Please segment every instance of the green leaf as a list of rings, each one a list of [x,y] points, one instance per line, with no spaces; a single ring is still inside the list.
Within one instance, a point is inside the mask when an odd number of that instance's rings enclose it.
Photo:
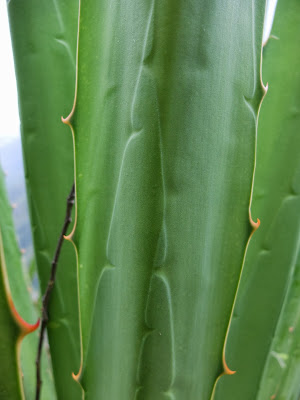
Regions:
[[[24,321],[36,322],[38,318],[27,287],[25,281],[21,263],[21,254],[16,240],[11,211],[11,207],[8,201],[4,184],[4,175],[0,168],[0,282],[0,320],[1,332],[0,339],[1,343],[0,350],[0,394],[1,400],[20,399],[24,399],[24,392],[26,399],[33,399],[35,391],[35,361],[37,350],[37,341],[38,337],[36,332],[24,338],[24,336],[36,329],[39,323],[31,325]],[[53,384],[48,371],[49,367],[49,360],[43,359],[42,378],[46,389],[41,399],[44,400],[51,400],[55,399],[55,394]],[[24,383],[23,389],[22,379]]]
[[[26,181],[37,265],[42,291],[44,291],[50,275],[51,263],[64,220],[67,196],[73,183],[73,163],[72,138],[67,128],[61,122],[61,118],[69,109],[74,95],[75,73],[75,61],[78,9],[77,1],[70,0],[55,1],[37,0],[24,1],[20,0],[11,0],[8,5],[17,80]],[[65,242],[59,262],[57,278],[50,305],[48,332],[55,382],[58,398],[66,400],[81,399],[81,390],[73,380],[71,374],[77,367],[79,362],[79,338],[76,273],[76,263],[73,247]]]
[[[1,333],[0,337],[1,341],[0,352],[1,361],[0,366],[0,392],[2,400],[7,400],[13,397],[17,400],[24,398],[21,380],[21,374],[18,356],[17,344],[21,331],[13,316],[9,300],[11,296],[9,289],[7,286],[7,277],[2,239],[1,228],[0,233],[0,297],[0,319]],[[0,175],[1,181],[3,178],[3,174],[1,170]],[[3,211],[1,208],[1,218]],[[2,193],[0,190],[0,197]]]
[[[237,374],[220,382],[218,399],[242,400],[265,400],[276,394],[276,400],[299,400],[299,356],[297,348],[300,338],[298,325],[299,311],[299,300],[295,302],[296,293],[299,293],[299,273],[296,268],[299,251],[300,223],[299,215],[300,203],[300,167],[299,158],[300,138],[299,134],[300,118],[300,55],[299,51],[300,5],[299,0],[279,1],[272,32],[276,39],[271,37],[264,50],[263,65],[263,80],[269,83],[269,90],[262,106],[259,120],[257,161],[252,208],[253,214],[261,219],[261,226],[251,241],[247,254],[245,266],[230,329],[226,350],[227,358],[232,368],[237,370]],[[277,370],[280,364],[287,366],[281,371]],[[288,330],[291,326],[295,328],[292,333]]]
[[[77,225],[73,239],[78,252],[79,295],[82,344],[82,364],[78,375],[87,399],[186,399],[210,399],[216,378],[223,371],[222,350],[247,242],[251,231],[248,212],[254,163],[257,110],[263,94],[259,74],[264,8],[264,1],[250,2],[232,0],[221,3],[208,1],[131,1],[121,2],[100,1],[91,3],[81,2],[80,11],[77,90],[73,112],[64,121],[72,126],[75,141],[77,208]]]
[[[2,400],[8,400],[13,397],[15,400],[24,399],[21,378],[20,363],[18,359],[19,352],[18,347],[18,339],[21,333],[21,331],[14,318],[9,303],[9,294],[5,287],[5,279],[6,277],[4,269],[4,253],[0,233],[0,249],[1,253],[0,260],[1,265],[0,284],[0,315],[1,333],[0,337],[1,341],[0,354],[1,359],[0,370],[1,377],[0,382],[0,392]]]
[[[260,389],[258,393],[257,399],[262,400],[272,398],[279,400],[299,400],[300,390],[300,384],[299,380],[300,372],[300,308],[299,304],[300,292],[300,259],[298,253],[298,258],[293,275],[291,278],[288,290],[282,310],[277,324],[275,333],[265,366],[260,385]]]

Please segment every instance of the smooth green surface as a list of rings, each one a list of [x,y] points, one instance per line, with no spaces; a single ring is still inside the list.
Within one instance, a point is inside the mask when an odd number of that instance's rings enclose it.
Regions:
[[[37,341],[38,337],[36,332],[30,334],[17,344],[18,339],[21,334],[20,326],[16,322],[12,315],[7,303],[7,296],[11,297],[14,305],[19,315],[27,322],[32,324],[36,322],[38,317],[29,294],[29,290],[25,281],[21,263],[21,254],[16,239],[12,217],[12,210],[6,195],[4,177],[2,170],[0,168],[0,248],[1,252],[0,259],[1,267],[0,286],[0,324],[1,328],[0,343],[0,396],[1,400],[17,400],[22,398],[23,387],[19,388],[19,379],[23,378],[25,398],[29,400],[34,399],[35,387],[35,361],[37,350]],[[53,400],[56,398],[52,379],[49,370],[49,360],[43,358],[42,378],[45,389],[40,400]],[[4,279],[6,276],[7,282],[4,289]]]
[[[298,258],[290,283],[284,306],[282,308],[280,317],[277,324],[275,333],[265,366],[263,375],[260,384],[260,389],[258,393],[257,399],[261,400],[268,399],[275,395],[275,400],[299,400],[300,392],[300,307],[299,303],[300,295],[300,261],[298,253]]]
[[[8,5],[17,80],[26,180],[35,251],[41,287],[43,291],[49,278],[51,262],[64,220],[67,196],[73,183],[73,163],[72,138],[67,128],[61,122],[61,116],[66,115],[70,108],[74,94],[75,76],[75,60],[78,12],[78,3],[74,0],[53,1],[39,0],[24,1],[20,0],[11,0]],[[69,243],[65,242],[59,262],[57,278],[50,306],[48,333],[57,394],[59,399],[74,400],[82,398],[80,388],[72,379],[71,374],[79,365],[79,339],[76,270],[76,263],[73,249]]]
[[[75,111],[71,119],[75,139],[77,206],[78,217],[74,239],[78,252],[79,293],[83,364],[81,374],[81,382],[87,399],[158,400],[165,399],[206,400],[210,398],[215,380],[222,371],[222,349],[247,241],[251,232],[248,211],[254,162],[257,111],[262,95],[259,71],[265,1],[228,0],[221,3],[209,0],[177,1],[134,0],[114,2],[104,0],[95,2],[81,2],[80,12],[77,97]]]
[[[295,297],[299,290],[299,273],[296,268],[300,239],[300,130],[300,54],[299,50],[300,26],[300,4],[298,0],[279,0],[272,33],[278,40],[271,38],[264,49],[263,60],[263,80],[269,83],[269,90],[263,102],[259,118],[257,162],[252,209],[253,216],[261,219],[261,225],[251,241],[246,258],[245,266],[229,336],[226,352],[229,365],[238,372],[233,376],[222,378],[216,400],[228,399],[233,400],[265,400],[276,394],[276,400],[298,400],[300,391],[299,380],[299,344],[300,340],[299,327],[299,294],[296,302]],[[275,353],[289,353],[285,368],[278,368],[278,363],[271,355]],[[288,331],[295,324],[293,332]]]

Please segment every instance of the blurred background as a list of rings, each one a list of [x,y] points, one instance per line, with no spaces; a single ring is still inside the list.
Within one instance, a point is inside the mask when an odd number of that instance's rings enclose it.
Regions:
[[[21,144],[20,133],[20,124],[18,110],[18,104],[16,83],[13,59],[10,36],[6,5],[6,0],[0,0],[0,51],[1,55],[0,70],[0,163],[6,175],[6,182],[8,193],[13,210],[13,215],[19,243],[23,256],[23,260],[25,265],[29,266],[33,257],[33,250],[26,196]]]

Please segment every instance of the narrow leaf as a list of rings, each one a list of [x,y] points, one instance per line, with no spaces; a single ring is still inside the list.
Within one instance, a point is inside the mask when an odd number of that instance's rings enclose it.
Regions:
[[[73,163],[72,140],[67,128],[61,122],[61,117],[69,108],[74,95],[75,73],[75,57],[77,30],[78,6],[76,1],[67,0],[59,1],[31,0],[25,2],[21,0],[11,0],[8,5],[18,89],[21,126],[27,188],[36,259],[42,293],[45,289],[50,275],[51,263],[64,219],[66,198],[73,182]],[[55,381],[58,397],[65,400],[81,399],[81,390],[72,379],[71,375],[79,363],[79,339],[76,270],[76,264],[74,252],[71,245],[66,242],[59,261],[57,278],[50,306],[48,332]]]
[[[300,137],[299,133],[300,119],[300,55],[299,51],[300,23],[300,4],[298,0],[279,0],[276,13],[271,37],[264,49],[263,60],[263,78],[270,86],[261,110],[258,129],[258,147],[252,210],[254,215],[262,220],[261,226],[250,243],[229,335],[226,351],[228,362],[237,372],[232,378],[225,377],[220,384],[217,399],[244,400],[263,400],[276,398],[276,400],[299,400],[299,356],[296,349],[300,339],[297,323],[299,311],[299,300],[295,303],[299,282],[296,268],[300,242],[300,165],[299,161]],[[276,370],[272,367],[274,363],[278,364]],[[285,366],[279,374],[280,365]]]

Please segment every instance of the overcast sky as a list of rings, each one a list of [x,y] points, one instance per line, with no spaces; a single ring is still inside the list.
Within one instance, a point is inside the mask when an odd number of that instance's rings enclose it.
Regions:
[[[0,69],[0,143],[4,141],[8,138],[17,137],[19,136],[19,122],[18,109],[17,94],[11,45],[9,29],[6,6],[6,0],[0,0],[0,52],[1,56]],[[264,42],[269,35],[269,31],[270,31],[277,0],[268,0],[269,6],[269,11],[267,17],[267,23],[264,35]]]
[[[18,109],[17,94],[13,61],[9,29],[6,6],[6,0],[0,0],[0,52],[1,56],[0,67],[0,140],[5,137],[17,137],[19,134],[19,122]]]

